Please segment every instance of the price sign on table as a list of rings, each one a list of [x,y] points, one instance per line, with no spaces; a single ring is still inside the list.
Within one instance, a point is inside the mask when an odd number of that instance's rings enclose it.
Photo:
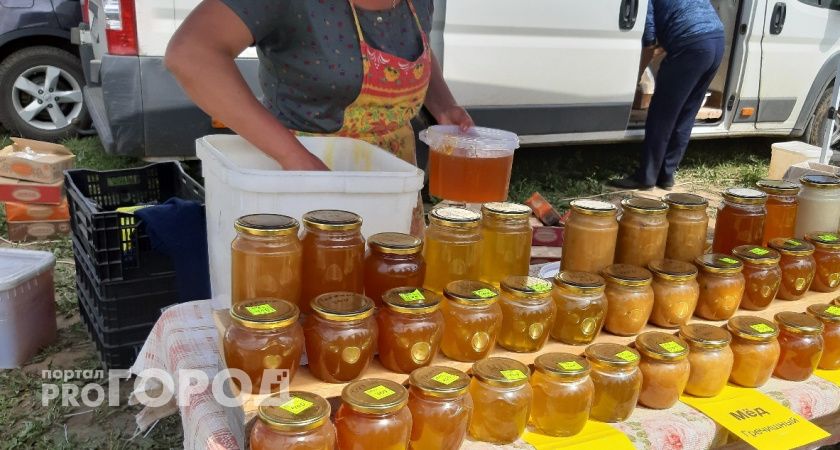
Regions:
[[[625,434],[605,423],[589,420],[579,434],[568,437],[554,437],[527,431],[523,434],[523,440],[538,449],[549,449],[580,450],[605,449],[614,450],[635,450],[635,446]]]
[[[828,433],[794,412],[755,389],[737,387],[729,385],[715,398],[700,398],[685,396],[681,398],[683,402],[697,409],[758,450],[773,450],[783,448],[796,448],[829,437]]]
[[[840,370],[828,370],[818,369],[813,373],[818,377],[824,379],[840,387]]]

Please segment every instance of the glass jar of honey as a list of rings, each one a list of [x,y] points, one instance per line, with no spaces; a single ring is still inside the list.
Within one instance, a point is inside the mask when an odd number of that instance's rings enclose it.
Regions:
[[[427,449],[458,450],[464,442],[473,410],[473,402],[468,392],[470,378],[466,373],[449,367],[431,366],[417,369],[410,374],[409,381],[409,394],[408,407],[411,412],[413,422],[410,449]]]
[[[641,391],[642,381],[642,374],[639,368],[640,355],[636,350],[622,345],[609,343],[595,343],[585,349],[585,355],[591,366],[591,376],[595,389],[590,417],[596,420],[609,423],[623,421],[630,417],[636,406]]]
[[[287,370],[289,376],[283,380],[291,381],[299,367],[304,345],[304,336],[298,320],[299,310],[295,305],[287,301],[272,299],[256,299],[248,302],[241,302],[232,306],[230,310],[230,324],[224,333],[223,346],[226,366],[230,369],[239,369],[246,373],[250,382],[250,387],[240,385],[238,378],[232,378],[239,389],[253,394],[275,392],[281,388],[282,384],[271,384],[262,389],[264,370]],[[268,379],[280,378],[272,376]]]
[[[700,290],[697,307],[694,314],[703,319],[714,321],[727,320],[732,317],[740,305],[745,289],[745,279],[742,273],[743,263],[738,259],[731,256],[719,254],[706,254],[697,258],[694,263],[700,268],[697,280]]]
[[[730,377],[730,382],[744,387],[755,388],[764,385],[772,375],[780,356],[780,348],[778,340],[779,330],[773,322],[754,316],[736,316],[728,321],[727,328],[733,336],[730,346],[734,357],[734,362]]]
[[[667,333],[653,331],[639,334],[635,341],[635,346],[641,356],[639,367],[642,373],[642,385],[638,404],[654,409],[666,409],[672,407],[677,402],[684,391],[690,376],[690,364],[687,358],[688,354],[688,347],[685,341],[678,337]]]
[[[757,311],[766,309],[775,298],[780,288],[782,278],[782,274],[779,264],[781,256],[777,251],[764,247],[752,245],[738,246],[733,250],[733,254],[743,262],[744,266],[742,273],[745,279],[745,289],[740,308]]]
[[[766,245],[772,238],[788,238],[794,236],[798,206],[798,199],[797,195],[800,189],[799,185],[780,180],[762,180],[757,183],[757,187],[768,195],[766,206],[767,214],[763,236],[762,245]]]
[[[307,358],[311,374],[320,380],[332,383],[348,382],[359,377],[369,365],[372,359],[377,340],[377,326],[373,317],[374,307],[372,300],[362,295],[348,292],[336,292],[318,296],[311,304],[313,312],[305,319],[304,328]]]
[[[480,276],[481,244],[481,237],[479,225],[481,216],[477,213],[466,209],[453,207],[444,207],[433,210],[429,215],[430,223],[426,231],[426,242],[424,248],[424,255],[427,265],[427,270],[423,287],[437,293],[441,294],[448,283],[459,280],[478,280]]]
[[[475,406],[469,426],[469,434],[473,439],[496,444],[508,444],[517,440],[526,429],[534,393],[529,383],[530,372],[527,366],[513,359],[493,357],[476,362],[471,369],[473,377],[470,383],[469,392]]]
[[[423,285],[426,269],[426,265],[422,255],[422,241],[418,238],[407,234],[388,232],[372,235],[368,240],[368,250],[365,256],[364,267],[364,285],[365,293],[378,307],[383,305],[382,295],[390,289],[407,286],[418,287]]]
[[[482,206],[481,232],[482,240],[481,273],[480,280],[499,287],[502,280],[508,276],[527,276],[529,271],[532,236],[532,231],[529,221],[531,210],[528,206],[514,203],[487,203]]]
[[[712,248],[714,253],[730,254],[735,247],[742,245],[761,245],[763,237],[767,211],[765,205],[768,197],[764,192],[748,188],[730,188],[723,192],[723,202],[718,210]]]
[[[840,236],[833,232],[819,232],[806,234],[805,240],[815,246],[814,258],[816,265],[816,271],[814,279],[811,286],[812,290],[820,292],[833,292],[840,288]]]
[[[821,321],[808,314],[785,311],[776,314],[774,318],[780,330],[778,340],[780,347],[780,356],[774,372],[774,376],[791,381],[803,381],[810,377],[820,362],[824,347],[824,341],[822,335],[824,327]]]
[[[674,260],[658,260],[650,263],[648,267],[654,274],[652,285],[654,293],[654,304],[650,319],[651,323],[663,328],[677,328],[687,323],[694,311],[698,303],[700,290],[697,280],[698,270],[693,264]]]
[[[827,230],[837,230],[840,225],[840,178],[823,175],[807,175],[800,178],[801,189],[798,196],[799,204],[797,215],[795,237],[800,238],[809,233]]]
[[[782,274],[782,280],[777,298],[784,300],[800,300],[810,288],[816,274],[816,262],[814,258],[815,246],[803,240],[781,238],[777,238],[770,241],[769,246],[781,254],[781,258],[779,263]]]
[[[606,281],[605,295],[608,303],[604,326],[607,331],[620,336],[632,336],[641,332],[649,320],[654,304],[654,292],[652,286],[652,274],[647,270],[641,267],[623,264],[617,264],[606,267],[601,273]]]
[[[685,393],[698,397],[714,397],[721,393],[725,387],[730,377],[734,362],[734,357],[730,345],[732,338],[731,334],[723,328],[705,324],[689,324],[681,327],[679,335],[688,345],[689,350],[688,359],[690,366],[690,375],[685,388]]]
[[[531,385],[534,393],[529,422],[539,433],[551,436],[559,436],[563,437],[576,435],[581,431],[587,422],[594,395],[594,385],[590,377],[590,364],[585,358],[567,353],[548,353],[538,356],[534,362],[535,371],[531,379]]]
[[[274,298],[283,299],[300,307],[302,271],[302,245],[298,237],[299,223],[294,219],[283,215],[265,214],[241,216],[234,225],[238,235],[231,244],[231,301],[233,305],[238,303],[260,298]]]
[[[406,406],[408,399],[408,391],[400,384],[389,380],[372,378],[351,382],[342,389],[341,404],[334,419],[339,450],[400,449],[409,449],[412,429],[412,414]]]
[[[301,240],[303,245],[303,277],[301,311],[305,314],[310,314],[310,303],[319,295],[332,292],[354,292],[360,294],[364,292],[364,265],[365,241],[361,234],[362,218],[351,212],[332,210],[318,210],[307,213],[303,216],[304,230]]]
[[[605,280],[598,275],[582,272],[562,271],[555,277],[552,296],[557,306],[557,314],[550,333],[552,338],[568,345],[586,345],[592,342],[602,329],[607,311],[607,302],[605,294]]]
[[[556,312],[556,306],[551,296],[552,284],[539,278],[524,276],[506,277],[501,284],[501,294],[499,303],[502,313],[502,323],[498,338],[498,344],[506,349],[516,352],[534,352],[540,350],[544,345],[548,338],[550,330],[554,323]]]
[[[327,400],[315,394],[301,391],[292,391],[270,395],[259,405],[257,418],[250,432],[250,450],[272,450],[276,449],[301,450],[334,450],[336,443],[336,431],[329,419],[331,408]]]
[[[563,270],[596,273],[609,265],[613,264],[619,227],[616,217],[617,209],[613,204],[605,202],[592,200],[575,200],[570,203],[570,214],[565,223],[561,266]]]
[[[840,307],[835,305],[821,304],[812,304],[807,309],[807,313],[815,317],[823,323],[823,333],[824,349],[818,367],[825,370],[833,370],[840,369]]]
[[[502,313],[498,301],[498,291],[491,285],[482,282],[466,280],[460,280],[449,283],[444,290],[445,297],[441,308],[444,318],[444,331],[441,347],[442,352],[449,358],[459,361],[476,361],[486,357],[495,346],[502,320]]]
[[[650,261],[664,258],[669,226],[667,216],[668,206],[662,201],[638,197],[622,200],[623,213],[619,221],[619,230],[614,261],[619,263],[646,267]]]
[[[421,288],[403,287],[387,291],[383,297],[385,305],[376,315],[378,327],[378,348],[379,360],[385,368],[398,373],[410,373],[416,369],[430,364],[438,352],[443,334],[444,321],[442,313],[439,309],[441,300],[437,294]]]
[[[708,201],[701,196],[685,193],[671,193],[664,196],[663,200],[669,207],[667,217],[669,223],[666,249],[664,258],[692,263],[696,257],[705,253],[709,219],[707,211]]]

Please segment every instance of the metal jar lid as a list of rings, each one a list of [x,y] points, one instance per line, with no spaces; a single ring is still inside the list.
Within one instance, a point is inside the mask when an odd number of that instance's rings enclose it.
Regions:
[[[575,200],[570,203],[571,209],[576,212],[588,215],[613,216],[617,214],[617,207],[612,203],[600,201],[583,199],[585,200]]]
[[[442,207],[432,210],[429,214],[429,219],[432,224],[448,227],[461,228],[478,228],[481,217],[479,213],[464,208],[454,207]]]
[[[654,275],[665,280],[676,281],[689,281],[695,279],[698,273],[698,270],[695,265],[686,262],[668,259],[656,260],[649,263],[648,267]]]
[[[807,307],[807,312],[813,316],[825,322],[837,323],[840,322],[840,306],[832,304],[812,304]]]
[[[386,291],[382,297],[383,301],[388,308],[393,311],[404,314],[426,314],[431,313],[439,309],[441,298],[433,292],[422,288],[414,287],[400,287]]]
[[[501,357],[492,357],[475,362],[471,370],[472,374],[479,380],[490,385],[504,387],[513,387],[520,386],[527,383],[530,375],[530,371],[526,365],[513,359]]]
[[[723,254],[714,253],[712,254],[704,254],[695,258],[695,264],[702,270],[709,273],[724,274],[736,274],[742,272],[743,268],[743,263],[735,257]]]
[[[552,287],[552,283],[541,278],[526,276],[510,276],[503,279],[501,283],[501,290],[507,294],[515,298],[527,300],[539,300],[549,298]]]
[[[327,320],[341,322],[361,320],[372,316],[374,312],[374,304],[371,299],[361,294],[350,292],[333,292],[319,295],[311,301],[311,306],[315,314]]]
[[[705,324],[694,323],[683,325],[680,329],[679,336],[690,344],[703,348],[716,349],[727,347],[730,343],[732,338],[730,332],[721,327]]]
[[[781,257],[780,253],[772,249],[755,245],[742,245],[733,249],[733,254],[742,260],[747,263],[758,265],[775,265],[779,263]]]
[[[454,398],[463,395],[467,392],[471,378],[465,373],[461,371],[450,367],[440,366],[429,366],[419,368],[412,371],[409,377],[409,384],[430,396],[442,398]]]
[[[774,238],[769,241],[768,245],[783,255],[796,256],[808,256],[813,254],[815,250],[815,246],[804,240],[785,238]]]
[[[727,201],[738,204],[751,205],[762,205],[766,203],[767,199],[767,194],[762,191],[750,188],[729,188],[722,193],[723,198]]]
[[[231,319],[235,322],[247,328],[263,330],[270,330],[288,327],[296,322],[299,316],[299,310],[297,306],[287,301],[270,298],[256,299],[235,304],[230,310]]]
[[[535,359],[534,364],[535,370],[549,376],[558,378],[579,379],[588,375],[591,369],[588,361],[583,357],[567,353],[554,352],[552,353],[546,353],[539,356]]]
[[[623,345],[611,343],[596,343],[587,347],[584,352],[587,359],[592,362],[599,363],[613,367],[620,368],[629,368],[638,366],[640,358],[638,351],[629,347]]]
[[[408,400],[408,392],[401,384],[385,379],[370,378],[352,382],[346,385],[342,391],[341,398],[346,405],[355,411],[368,414],[385,414],[397,411],[404,407]]]
[[[816,232],[812,233],[805,234],[805,240],[806,240],[817,248],[830,249],[840,249],[840,235],[833,232]]]
[[[362,218],[358,215],[351,212],[339,210],[316,210],[304,214],[303,221],[306,227],[319,230],[328,231],[347,231],[360,229],[362,225]]]
[[[234,227],[237,232],[253,236],[269,237],[270,236],[281,236],[297,234],[299,227],[298,221],[290,217],[284,215],[270,214],[253,214],[240,217],[234,222]]]
[[[757,187],[766,193],[776,195],[796,195],[800,189],[799,185],[782,180],[776,180],[764,179],[766,180],[761,180],[756,183]]]
[[[258,409],[258,418],[271,428],[283,431],[305,431],[320,427],[329,420],[331,409],[329,402],[321,396],[312,393],[301,391],[291,391],[287,393],[275,393],[263,400]]]
[[[419,254],[422,250],[423,244],[422,240],[414,236],[408,234],[393,232],[386,232],[372,235],[368,240],[368,245],[371,250],[383,254],[406,255]]]
[[[522,204],[506,202],[493,202],[483,204],[481,210],[483,215],[486,216],[509,220],[513,219],[526,220],[530,217],[532,210],[527,206]]]
[[[779,333],[778,327],[772,322],[762,318],[754,316],[737,316],[730,319],[727,323],[727,329],[736,336],[744,339],[758,341],[770,341],[776,338]]]
[[[823,332],[824,326],[822,322],[813,316],[803,313],[798,313],[790,311],[784,311],[776,314],[774,319],[781,329],[791,333],[807,335],[817,335]]]
[[[602,293],[605,288],[605,281],[601,276],[587,272],[565,271],[561,271],[554,277],[554,284],[559,287],[573,292],[592,295]]]
[[[603,269],[601,274],[607,281],[626,286],[637,287],[650,285],[652,282],[652,273],[646,269],[641,267],[627,264],[613,264]]]
[[[448,283],[444,289],[444,295],[447,299],[459,304],[470,306],[486,306],[495,303],[498,299],[499,293],[494,286],[484,282],[469,280],[459,280]]]
[[[647,215],[662,215],[667,213],[668,209],[668,205],[662,201],[640,197],[634,197],[632,198],[622,200],[621,204],[623,209],[635,212],[635,213]]]
[[[640,334],[636,337],[635,344],[636,349],[643,355],[649,358],[665,361],[678,361],[686,358],[688,354],[688,346],[686,342],[679,337],[667,333],[655,331],[651,331]]]
[[[708,200],[698,195],[686,193],[670,193],[663,196],[663,201],[668,204],[671,209],[698,210],[705,210],[708,206]]]
[[[800,184],[813,188],[822,189],[836,189],[840,188],[840,178],[834,176],[822,175],[806,175],[800,178]]]

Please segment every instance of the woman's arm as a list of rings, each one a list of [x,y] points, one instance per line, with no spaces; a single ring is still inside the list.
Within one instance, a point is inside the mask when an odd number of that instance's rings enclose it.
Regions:
[[[457,104],[443,77],[441,68],[436,57],[432,53],[432,70],[430,82],[426,98],[424,103],[426,107],[440,125],[459,125],[462,130],[474,126],[474,122],[467,112]]]
[[[238,16],[219,0],[204,0],[187,18],[175,33],[168,46],[165,57],[165,65],[175,77],[191,99],[205,112],[220,121],[278,162],[287,170],[329,170],[319,159],[306,150],[286,127],[258,101],[244,80],[234,61],[237,56],[254,41],[250,31]]]

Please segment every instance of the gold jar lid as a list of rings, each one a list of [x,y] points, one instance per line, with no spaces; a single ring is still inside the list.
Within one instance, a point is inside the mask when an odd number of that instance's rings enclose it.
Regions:
[[[273,394],[263,400],[258,409],[258,418],[271,428],[283,431],[305,431],[320,427],[329,420],[331,409],[329,402],[321,396],[312,393],[301,391],[291,391],[287,392]]]
[[[765,179],[757,182],[756,186],[767,194],[780,195],[796,195],[800,189],[799,185],[782,180],[777,180]]]
[[[513,387],[520,386],[527,383],[530,375],[530,371],[526,365],[513,359],[501,357],[492,357],[475,362],[472,367],[471,372],[478,380],[494,386],[509,387]]]
[[[559,287],[573,292],[585,294],[597,294],[603,292],[605,288],[605,281],[601,276],[587,272],[567,271],[561,271],[554,277],[554,284]]]
[[[288,216],[275,214],[253,214],[240,217],[234,222],[234,228],[237,232],[249,235],[265,237],[272,236],[283,236],[297,233],[299,229],[299,225],[298,221]]]
[[[503,279],[500,286],[502,291],[516,298],[533,300],[544,299],[550,297],[552,286],[550,282],[540,278],[528,276],[510,276]]]
[[[806,240],[817,248],[832,249],[840,249],[840,235],[833,232],[813,232],[805,235],[805,240]]]
[[[730,319],[727,323],[727,329],[733,334],[744,339],[759,341],[770,341],[776,338],[779,333],[778,327],[772,322],[756,316],[737,316]]]
[[[454,207],[443,207],[432,210],[429,214],[429,219],[432,224],[448,227],[461,228],[474,228],[478,227],[481,217],[479,213],[464,208]]]
[[[643,355],[653,359],[665,361],[678,361],[687,357],[688,353],[688,345],[684,340],[677,336],[663,332],[651,331],[638,335],[635,340],[635,348]]]
[[[372,235],[368,240],[368,245],[371,250],[383,254],[406,255],[417,254],[421,252],[423,244],[422,240],[414,236],[408,234],[393,232],[386,232]]]
[[[381,298],[388,308],[396,312],[406,314],[425,314],[433,312],[439,309],[441,298],[433,292],[422,288],[414,287],[401,287],[387,290]]]
[[[775,265],[779,263],[781,257],[780,253],[772,249],[755,245],[743,245],[735,248],[734,247],[733,254],[747,263],[758,265]]]
[[[722,194],[723,198],[727,201],[738,204],[749,205],[762,205],[766,203],[767,199],[767,194],[762,191],[750,188],[728,188]]]
[[[340,210],[316,210],[304,214],[303,221],[306,226],[314,229],[328,231],[347,231],[360,229],[362,225],[362,218],[358,215],[351,212]]]
[[[465,373],[461,371],[450,367],[440,366],[429,366],[416,369],[412,371],[409,377],[409,382],[411,386],[415,387],[430,396],[442,398],[451,398],[458,397],[466,393],[468,389],[470,381],[470,377]]]
[[[396,382],[384,379],[370,378],[351,382],[344,387],[341,394],[342,402],[355,411],[368,414],[385,414],[397,411],[404,407],[408,400],[408,392],[402,385]]]
[[[823,323],[813,316],[803,313],[798,313],[790,311],[784,311],[776,314],[774,319],[781,329],[791,333],[809,335],[813,335],[822,334],[824,327]]]
[[[787,238],[774,238],[769,241],[768,245],[783,255],[796,256],[808,256],[813,254],[815,250],[815,246],[808,242],[803,240]]]
[[[832,304],[812,304],[807,307],[807,312],[813,316],[825,322],[830,322],[835,323],[840,322],[840,306]]]
[[[806,175],[800,178],[800,184],[813,188],[824,189],[835,189],[840,188],[840,178],[834,176],[822,175]]]
[[[601,274],[606,280],[620,285],[637,287],[650,285],[652,282],[652,273],[646,269],[641,267],[627,264],[613,264],[603,269]]]
[[[311,301],[311,306],[315,314],[327,320],[341,322],[361,320],[372,316],[374,312],[374,304],[371,299],[361,294],[350,292],[333,292],[319,295]]]
[[[656,260],[649,263],[648,267],[656,276],[665,280],[676,281],[689,281],[696,278],[698,271],[697,267],[693,264],[681,261],[666,259]]]
[[[617,207],[612,203],[600,201],[583,199],[585,200],[575,200],[570,203],[570,208],[576,212],[588,215],[608,216],[617,214]]]
[[[698,195],[686,193],[670,193],[663,196],[663,201],[668,204],[670,208],[674,209],[695,210],[705,210],[708,206],[708,200]]]
[[[546,353],[539,356],[535,359],[534,364],[535,370],[541,373],[554,377],[577,379],[587,376],[591,370],[589,362],[583,357],[567,353],[554,352],[552,353]]]
[[[270,298],[255,299],[235,304],[230,310],[231,319],[237,323],[247,328],[265,330],[284,328],[293,324],[298,320],[299,314],[299,310],[297,306],[287,301]]]
[[[459,280],[448,283],[444,289],[444,296],[450,300],[463,305],[474,306],[486,306],[495,303],[498,299],[499,293],[494,286],[484,282],[469,280]]]
[[[705,324],[696,323],[683,325],[680,329],[679,336],[690,344],[700,347],[714,349],[727,347],[730,343],[732,338],[731,333],[721,327]]]
[[[528,206],[522,204],[506,202],[492,202],[483,204],[481,210],[483,215],[504,219],[523,219],[527,220],[530,216],[532,212]]]
[[[632,211],[636,213],[647,215],[661,215],[667,213],[668,209],[668,205],[662,201],[640,197],[633,197],[620,201],[623,209]]]
[[[742,272],[743,268],[743,264],[738,258],[723,254],[714,253],[712,254],[704,254],[695,258],[695,263],[699,268],[708,273],[725,274],[736,274]]]
[[[584,354],[589,361],[606,365],[618,368],[628,368],[637,366],[639,364],[640,356],[637,350],[631,348],[623,345],[611,343],[598,343],[589,345],[585,350]]]

